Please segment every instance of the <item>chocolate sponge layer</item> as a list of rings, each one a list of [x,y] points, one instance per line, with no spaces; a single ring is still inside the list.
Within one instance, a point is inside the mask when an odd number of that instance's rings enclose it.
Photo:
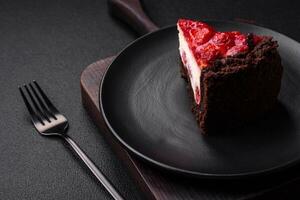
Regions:
[[[186,70],[181,65],[181,73],[188,83],[188,89],[191,94],[192,104],[192,110],[200,126],[204,133],[215,132],[222,129],[234,128],[249,122],[259,116],[264,114],[273,109],[277,102],[277,97],[280,90],[281,80],[283,69],[281,63],[281,59],[277,50],[277,42],[270,38],[266,38],[249,52],[242,54],[217,60],[210,66],[203,69],[201,73],[200,83],[201,89],[201,100],[200,105],[196,104],[193,98],[193,93]]]

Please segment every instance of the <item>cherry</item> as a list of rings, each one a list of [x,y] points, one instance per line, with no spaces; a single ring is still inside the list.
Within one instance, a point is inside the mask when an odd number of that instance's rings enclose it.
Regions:
[[[211,43],[207,43],[198,47],[197,48],[195,52],[195,56],[197,60],[198,64],[200,64],[200,66],[205,66],[209,64],[211,60],[213,60],[218,57],[219,53],[220,53],[219,48],[219,47]]]
[[[212,43],[219,47],[220,55],[224,56],[226,54],[227,50],[233,46],[234,46],[234,43],[232,35],[230,32],[217,32],[211,39],[211,43]]]

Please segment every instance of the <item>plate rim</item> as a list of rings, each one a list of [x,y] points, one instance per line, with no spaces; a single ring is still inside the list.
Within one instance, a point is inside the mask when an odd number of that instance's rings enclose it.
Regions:
[[[105,124],[116,140],[120,144],[131,152],[138,156],[141,159],[145,161],[155,167],[173,172],[179,174],[201,178],[210,179],[236,179],[254,177],[265,175],[272,173],[278,172],[296,165],[296,164],[300,163],[300,157],[270,168],[248,172],[234,173],[217,173],[219,174],[200,172],[183,169],[166,164],[162,162],[157,161],[145,155],[131,146],[120,137],[114,129],[109,122],[105,113],[102,99],[103,97],[103,88],[104,82],[107,76],[108,72],[113,64],[129,47],[138,42],[151,35],[168,29],[172,29],[177,26],[173,24],[171,25],[165,26],[157,30],[148,33],[134,40],[128,44],[119,52],[105,71],[101,80],[99,90],[99,101],[100,111],[104,120]],[[274,32],[282,37],[284,37],[299,45],[300,43],[292,38],[272,29],[264,27],[257,25],[240,22],[231,21],[225,20],[201,20],[207,23],[227,23],[244,25],[267,30],[268,31]]]

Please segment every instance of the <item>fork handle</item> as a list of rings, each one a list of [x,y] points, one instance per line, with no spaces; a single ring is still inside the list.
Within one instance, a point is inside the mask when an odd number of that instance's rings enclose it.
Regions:
[[[115,200],[124,200],[124,199],[119,193],[105,176],[89,158],[81,149],[75,142],[75,141],[70,138],[70,137],[66,135],[62,135],[62,136],[73,149],[77,154],[90,170],[97,178],[100,182],[111,195]]]

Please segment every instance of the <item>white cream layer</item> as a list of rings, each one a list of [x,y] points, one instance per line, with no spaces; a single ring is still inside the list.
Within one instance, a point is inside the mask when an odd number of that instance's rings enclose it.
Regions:
[[[201,70],[196,61],[191,51],[188,46],[188,44],[186,40],[180,27],[178,26],[177,25],[178,32],[179,31],[178,36],[179,34],[179,49],[182,61],[187,69],[189,76],[192,88],[194,92],[194,98],[196,103],[198,104],[200,103],[200,99],[197,100],[197,92],[199,93],[198,95],[200,96],[200,82]],[[186,58],[186,64],[183,59],[183,54],[185,54]],[[198,91],[195,89],[198,88]]]

